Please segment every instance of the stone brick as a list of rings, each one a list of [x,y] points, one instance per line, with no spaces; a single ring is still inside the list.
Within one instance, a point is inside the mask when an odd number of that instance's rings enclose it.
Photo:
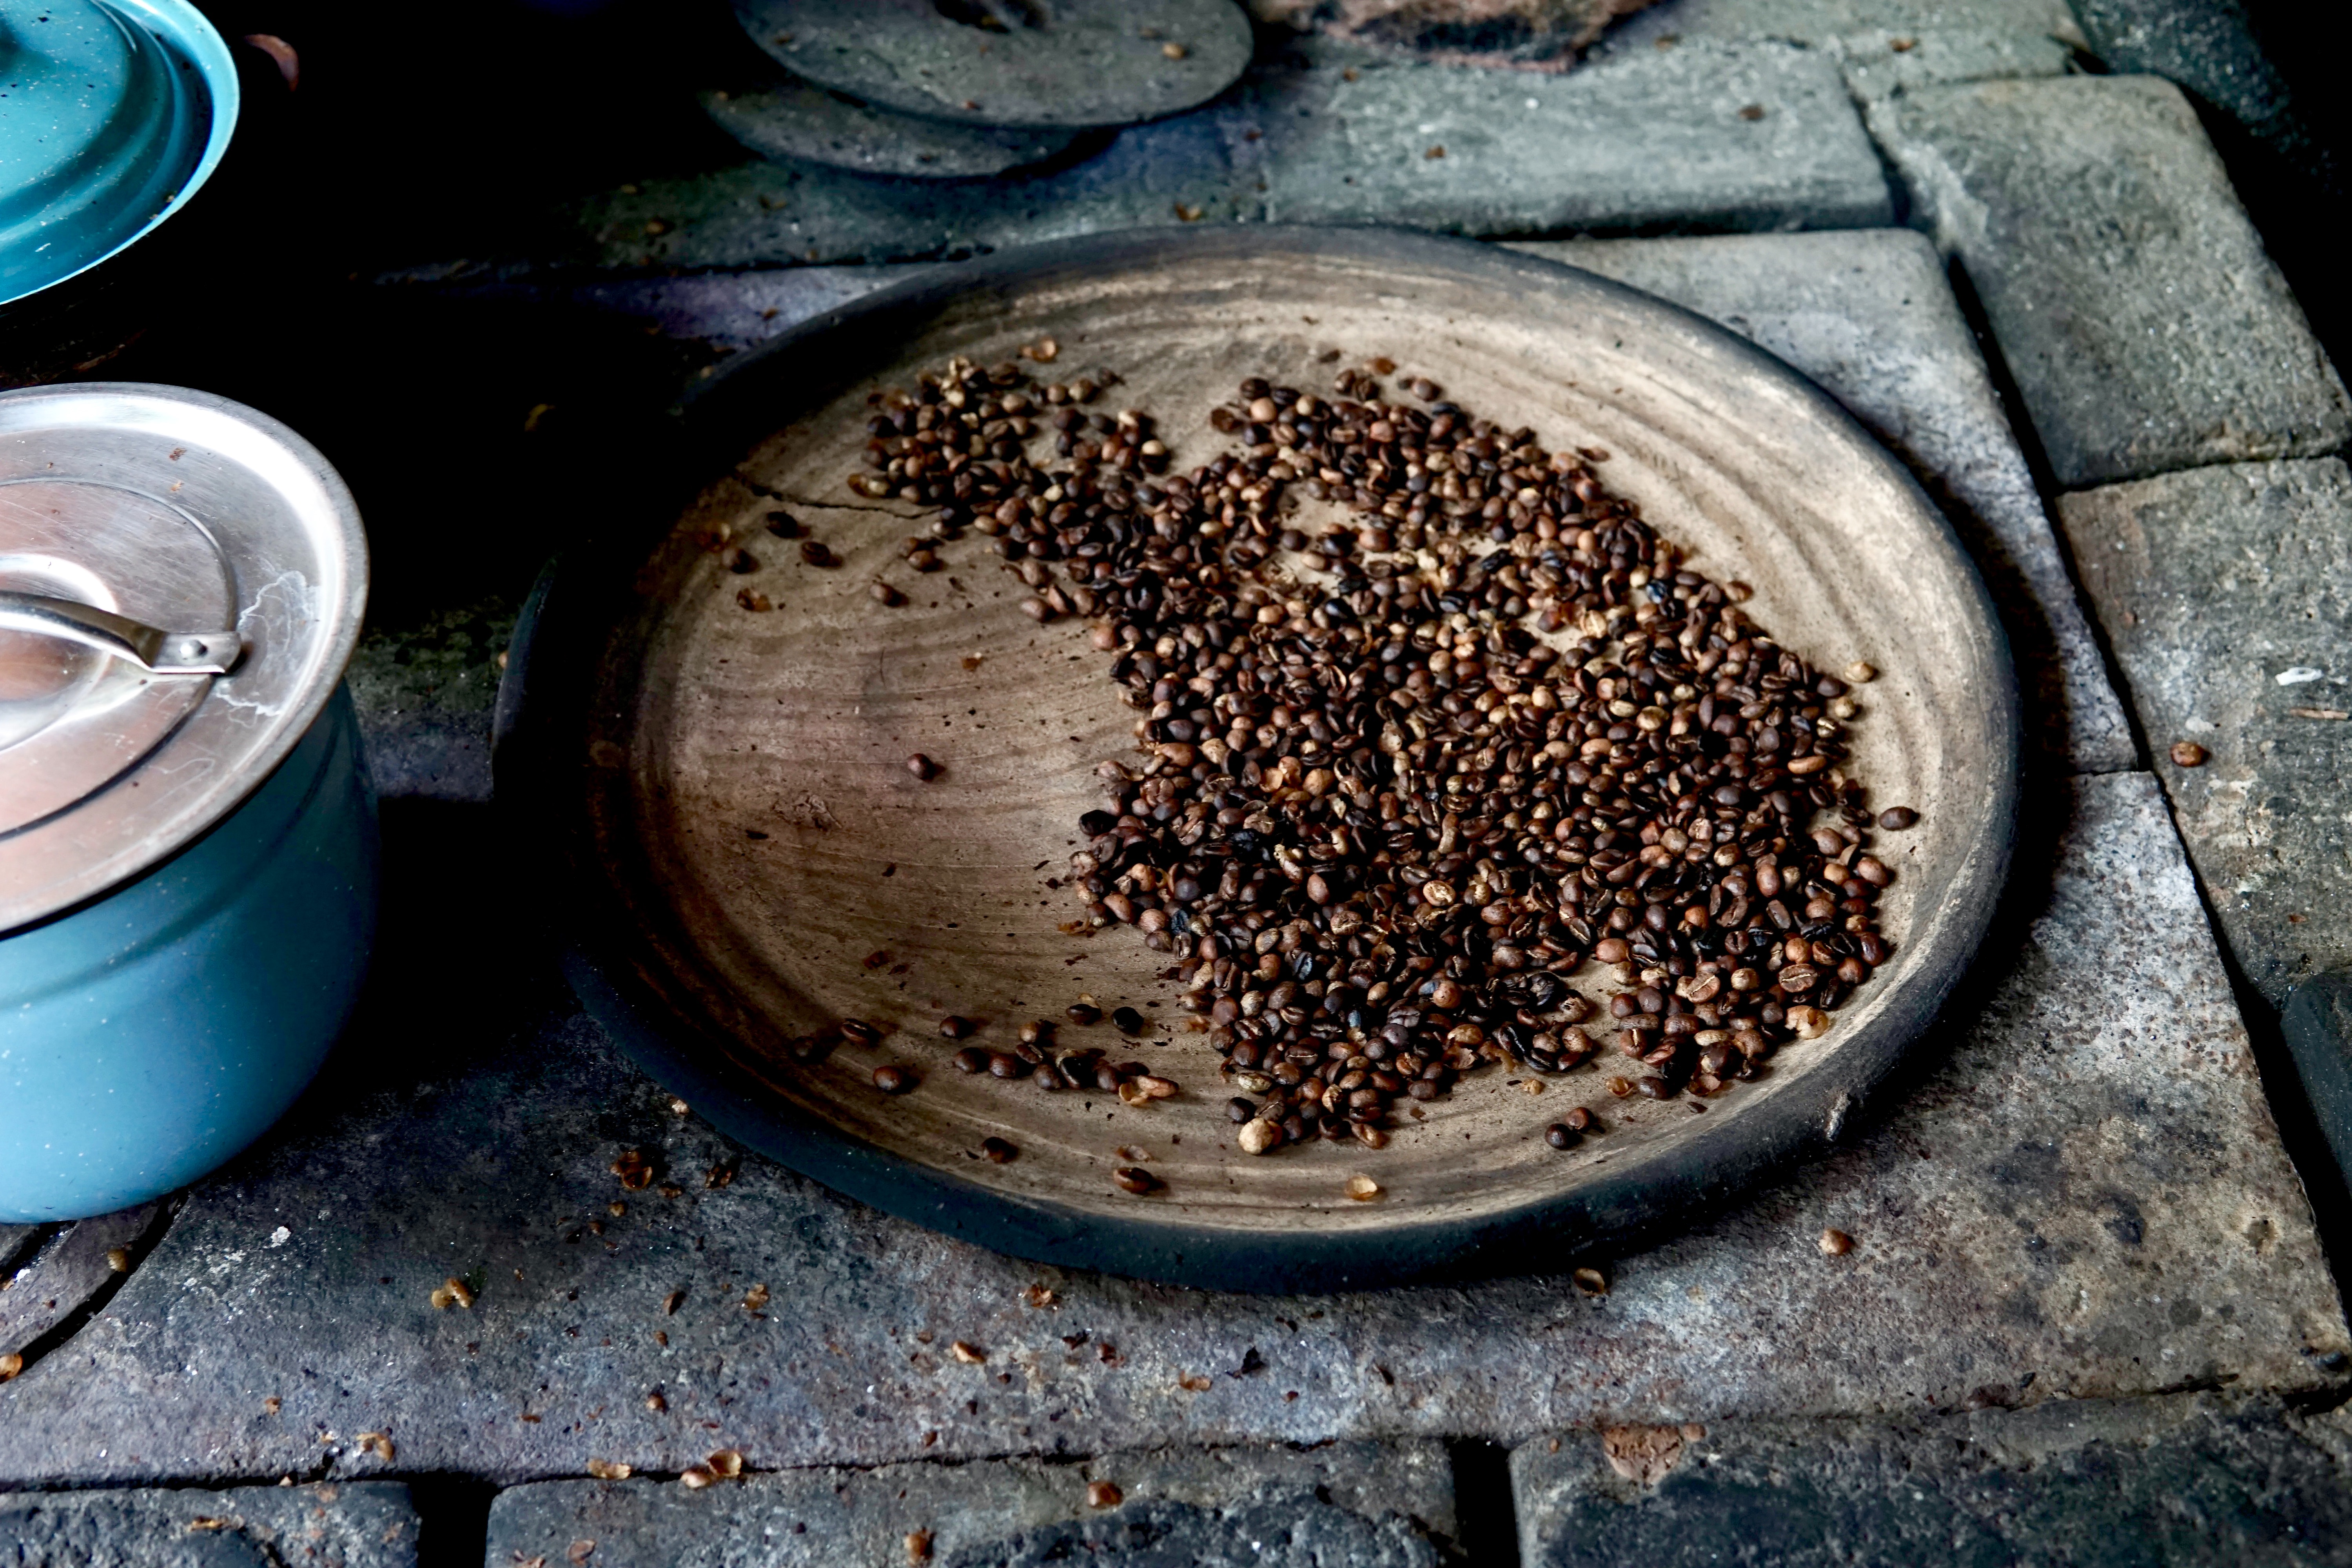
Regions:
[[[204,1490],[191,1489],[0,1493],[0,1560],[41,1568],[413,1568],[417,1562],[418,1523],[404,1484],[372,1483]]]
[[[1582,1295],[1548,1258],[1531,1276],[1308,1299],[1204,1293],[1030,1265],[866,1209],[736,1147],[624,1064],[515,938],[504,906],[439,896],[409,913],[408,952],[323,1082],[264,1148],[203,1184],[102,1314],[0,1392],[0,1477],[43,1485],[304,1469],[359,1479],[391,1468],[352,1434],[389,1432],[404,1469],[516,1480],[581,1475],[592,1458],[669,1474],[727,1444],[757,1468],[1115,1452],[1150,1440],[1197,1445],[1473,1435],[1510,1441],[1585,1421],[1948,1410],[1978,1393],[2123,1397],[2195,1383],[2340,1394],[2347,1333],[2301,1190],[2272,1129],[2246,1040],[2158,789],[2146,774],[2104,774],[2048,793],[2063,822],[2030,824],[2007,922],[1913,1083],[1841,1121],[1850,1145],[1680,1235],[1609,1265],[1608,1294]],[[659,1161],[654,1186],[625,1190],[609,1168],[631,1146]],[[469,1283],[474,1305],[436,1310],[430,1293],[452,1275]],[[1834,1261],[1815,1246],[1826,1225],[1856,1238]],[[985,1355],[973,1364],[945,1352],[959,1339]]]
[[[1969,331],[1930,246],[1909,231],[1883,231],[1529,245],[1520,247],[1587,268],[1685,305],[1749,338],[1820,383],[1905,460],[1946,509],[1976,557],[2003,613],[2029,708],[2028,729],[2052,763],[2065,771],[2118,771],[2135,766],[2134,744],[2042,507]]]
[[[2331,452],[2352,432],[2345,391],[2238,202],[2189,104],[2170,83],[2143,77],[2074,78],[1917,89],[1874,108],[1871,124],[1908,184],[1916,220],[1965,265],[2058,483],[2079,487],[2196,465]]]
[[[2299,1564],[2352,1563],[2352,1429],[2339,1411],[2308,1418],[2276,1402],[2187,1394],[2134,1401],[2066,1400],[1908,1421],[1721,1422],[1643,1439],[1637,1430],[1573,1431],[1522,1447],[1512,1457],[1524,1568],[1640,1563],[1645,1568],[1760,1562],[1788,1568],[1900,1568],[1915,1563]],[[1629,1452],[1649,1458],[1648,1469],[1625,1462]]]
[[[2063,74],[2084,39],[2063,0],[1673,0],[1619,25],[1594,52],[1600,59],[1692,42],[1790,41],[1822,52],[1840,65],[1854,95],[1866,101],[1923,85]]]
[[[1832,62],[1784,45],[1696,46],[1558,75],[1399,62],[1302,44],[1207,110],[1121,132],[1106,151],[1069,169],[1028,179],[956,184],[871,180],[835,171],[750,162],[688,177],[650,180],[593,199],[575,214],[550,258],[608,268],[732,268],[795,263],[919,259],[1105,230],[1188,222],[1390,223],[1485,237],[1661,227],[1759,229],[1856,226],[1891,222],[1891,199],[1877,158]]]
[[[2064,496],[2057,506],[2089,596],[2114,650],[2207,897],[2243,973],[2275,1005],[2302,980],[2352,962],[2352,806],[2343,785],[2352,764],[2352,477],[2339,459],[2210,468]],[[2177,741],[2202,745],[2211,760],[2183,768],[2166,753]]]
[[[1412,1439],[1399,1444],[1342,1443],[1301,1451],[1283,1447],[1118,1453],[1069,1465],[997,1459],[957,1466],[916,1462],[866,1469],[821,1468],[762,1474],[696,1492],[670,1481],[549,1481],[500,1492],[489,1514],[488,1563],[567,1562],[584,1540],[594,1568],[825,1568],[837,1563],[1024,1564],[1111,1559],[1136,1568],[1230,1563],[1295,1568],[1339,1563],[1373,1568],[1433,1568],[1454,1529],[1451,1468],[1442,1444]],[[1104,1481],[1118,1489],[1118,1502],[1094,1507],[1088,1488]]]

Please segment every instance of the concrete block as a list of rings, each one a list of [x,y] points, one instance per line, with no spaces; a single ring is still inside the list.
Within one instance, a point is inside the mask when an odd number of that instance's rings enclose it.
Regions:
[[[1451,1470],[1442,1444],[1412,1439],[1399,1444],[1342,1443],[1300,1451],[1282,1446],[1118,1453],[1075,1464],[992,1459],[963,1465],[909,1463],[863,1469],[823,1468],[767,1473],[693,1491],[671,1480],[552,1481],[509,1489],[492,1502],[487,1563],[582,1561],[599,1568],[831,1568],[835,1565],[1020,1564],[1111,1561],[1139,1568],[1230,1563],[1295,1568],[1339,1563],[1372,1568],[1434,1568],[1454,1530]]]
[[[2226,174],[2179,89],[2155,78],[2071,78],[1918,89],[1874,108],[1871,124],[1908,185],[1916,219],[1965,266],[2059,485],[2085,486],[2193,466],[2332,452],[2352,433],[2345,390],[2232,192]]]
[[[2244,975],[2275,1006],[2300,982],[2352,962],[2352,804],[2344,786],[2352,763],[2352,476],[2340,459],[2208,468],[2064,496],[2056,503],[2087,592],[2114,650],[2208,900]],[[2201,747],[2209,760],[2184,767],[2168,753],[2178,742]]]

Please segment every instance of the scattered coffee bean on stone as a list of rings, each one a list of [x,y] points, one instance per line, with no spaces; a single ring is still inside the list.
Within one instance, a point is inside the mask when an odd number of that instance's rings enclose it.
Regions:
[[[916,753],[908,756],[905,764],[908,772],[919,780],[927,782],[938,776],[942,770],[938,763],[922,753]]]
[[[2200,744],[2188,740],[2172,742],[2169,751],[2170,759],[2176,765],[2185,768],[2200,767],[2208,760],[2210,752]]]
[[[1148,1030],[1149,1025],[1143,1015],[1134,1007],[1123,1006],[1115,1010],[1111,1016],[1113,1023],[1122,1033],[1131,1036],[1139,1036]]]
[[[1892,806],[1879,813],[1878,824],[1882,828],[1890,831],[1906,831],[1917,824],[1920,814],[1908,806]]]
[[[977,1026],[969,1018],[957,1015],[950,1015],[941,1018],[939,1026],[940,1033],[948,1038],[960,1039],[967,1037],[975,1032]]]
[[[1851,1237],[1843,1231],[1833,1228],[1824,1228],[1819,1239],[1819,1249],[1825,1255],[1832,1257],[1843,1256],[1851,1250],[1853,1244]]]
[[[896,1095],[906,1093],[917,1086],[917,1076],[908,1068],[894,1065],[885,1065],[875,1069],[871,1078],[877,1089],[887,1094]]]
[[[1150,1173],[1137,1166],[1124,1165],[1114,1169],[1112,1178],[1116,1185],[1124,1191],[1135,1194],[1147,1194],[1159,1189],[1162,1184]]]
[[[1018,1150],[1015,1145],[1002,1137],[992,1136],[983,1139],[981,1148],[984,1157],[993,1163],[1002,1164],[1010,1163],[1017,1157]]]
[[[1100,1021],[1103,1015],[1101,1009],[1091,1002],[1083,1000],[1071,1005],[1066,1010],[1067,1016],[1073,1024],[1082,1026],[1091,1026]]]
[[[1573,1147],[1580,1141],[1578,1133],[1564,1122],[1554,1122],[1545,1130],[1545,1140],[1553,1149],[1565,1150]]]

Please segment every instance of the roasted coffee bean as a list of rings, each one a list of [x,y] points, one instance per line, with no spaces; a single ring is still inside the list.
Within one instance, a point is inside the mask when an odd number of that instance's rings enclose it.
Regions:
[[[988,1063],[988,1053],[975,1047],[967,1047],[955,1053],[950,1060],[957,1069],[967,1074],[977,1074],[986,1070]]]
[[[885,1065],[873,1070],[872,1080],[877,1088],[886,1094],[897,1095],[909,1091],[918,1085],[916,1075],[909,1069],[896,1065]]]
[[[803,561],[812,566],[823,568],[837,565],[839,561],[824,542],[813,539],[804,539],[800,544],[799,552]]]
[[[1149,1172],[1138,1166],[1123,1165],[1115,1168],[1112,1173],[1113,1182],[1123,1191],[1136,1194],[1147,1194],[1159,1189],[1164,1184]]]
[[[977,1026],[971,1019],[956,1015],[948,1015],[940,1021],[939,1029],[941,1035],[951,1039],[966,1038],[976,1031]]]
[[[1133,1007],[1121,1006],[1111,1014],[1113,1023],[1122,1033],[1131,1036],[1139,1036],[1148,1031],[1149,1026],[1143,1015]]]
[[[939,764],[925,754],[916,753],[908,757],[905,764],[908,772],[919,780],[928,781],[937,777],[941,770]]]
[[[1083,1026],[1097,1023],[1103,1016],[1100,1008],[1089,1003],[1081,1002],[1071,1005],[1066,1010],[1066,1015],[1072,1023]]]
[[[992,1163],[1003,1164],[1012,1162],[1018,1154],[1018,1147],[1002,1137],[991,1136],[983,1139],[981,1146],[983,1155]]]
[[[1555,1150],[1564,1150],[1573,1147],[1580,1140],[1578,1132],[1563,1122],[1554,1122],[1545,1129],[1545,1140]]]
[[[990,1075],[1000,1079],[1012,1079],[1024,1076],[1028,1070],[1028,1064],[1014,1055],[1005,1052],[989,1053],[987,1065]]]
[[[1093,384],[1037,385],[1018,364],[988,370],[960,361],[877,401],[859,494],[936,508],[941,541],[968,522],[992,536],[1039,619],[1087,616],[1091,644],[1137,713],[1138,755],[1098,765],[1105,797],[1084,816],[1068,885],[1087,926],[1131,925],[1204,1024],[1235,1085],[1267,1099],[1250,1141],[1345,1136],[1496,1062],[1573,1072],[1594,1053],[1580,1025],[1598,1010],[1565,983],[1588,956],[1616,974],[1602,993],[1649,1092],[1723,1092],[1790,1035],[1809,1038],[1890,953],[1874,912],[1897,863],[1873,853],[1867,832],[1916,826],[1910,807],[1867,813],[1844,746],[1859,661],[1840,679],[1777,644],[1738,608],[1754,596],[1743,583],[1710,580],[1601,481],[1601,450],[1547,450],[1532,427],[1505,430],[1414,375],[1384,391],[1392,365],[1344,372],[1328,401],[1252,377],[1208,417],[1215,436],[1198,467],[1175,467],[1144,411],[1089,413]],[[1057,1076],[1111,1093],[1152,1075],[1066,1060]],[[1342,512],[1308,528],[1293,490]],[[1131,1035],[1157,1027],[1126,1008],[1117,1021]]]

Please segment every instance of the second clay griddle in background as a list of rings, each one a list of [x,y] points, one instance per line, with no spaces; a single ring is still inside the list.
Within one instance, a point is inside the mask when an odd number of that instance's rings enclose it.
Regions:
[[[1984,586],[1952,531],[1899,464],[1811,384],[1745,342],[1674,306],[1575,269],[1474,244],[1391,232],[1256,227],[1074,239],[942,269],[804,324],[709,383],[669,446],[642,454],[674,489],[617,500],[593,541],[565,552],[525,624],[509,679],[499,796],[550,849],[547,894],[581,995],[644,1067],[725,1131],[850,1194],[920,1223],[1020,1256],[1207,1287],[1314,1291],[1481,1270],[1544,1268],[1738,1202],[1790,1159],[1821,1148],[1920,1039],[1976,952],[2007,873],[2019,789],[2015,678]],[[1334,368],[1385,355],[1505,427],[1528,424],[1549,448],[1605,447],[1602,479],[1712,576],[1752,584],[1754,620],[1819,667],[1874,663],[1848,764],[1878,803],[1916,805],[1921,825],[1879,847],[1899,875],[1882,909],[1897,952],[1816,1041],[1784,1047],[1767,1076],[1704,1102],[1612,1099],[1602,1087],[1613,1052],[1528,1096],[1501,1068],[1471,1074],[1380,1151],[1323,1142],[1254,1158],[1236,1149],[1214,1050],[1185,1026],[1179,986],[1131,928],[1066,935],[1084,900],[1065,880],[1104,758],[1133,762],[1133,720],[1082,621],[1035,624],[1015,607],[1027,592],[978,534],[947,547],[944,571],[914,578],[898,555],[933,510],[855,495],[873,395],[961,354],[992,364],[1047,336],[1062,345],[1055,376],[1100,364],[1124,378],[1102,405],[1150,409],[1184,469],[1226,448],[1205,417],[1247,375],[1325,392]],[[1081,992],[1146,1011],[1152,1037],[1129,1049],[1106,1024],[1061,1037],[1148,1061],[1185,1093],[1147,1107],[954,1072],[937,1022],[950,1012],[985,1022],[975,1043],[1003,1048],[1022,1018],[1058,1018]],[[846,1016],[889,1025],[881,1045],[797,1064],[783,1042]],[[762,528],[773,509],[796,515],[842,562],[819,568]],[[1584,1103],[1609,1129],[1566,1153],[1546,1146],[1543,1127]],[[1143,1150],[1165,1189],[1139,1198],[1112,1184],[1122,1146]],[[913,1067],[921,1087],[886,1098],[870,1077],[886,1061]],[[885,609],[868,593],[877,574],[909,588],[912,603]],[[751,550],[759,570],[730,573],[717,534]],[[1591,963],[1574,980],[1597,1003],[1614,988]],[[1019,1146],[1009,1165],[978,1157],[986,1137]],[[1369,1204],[1344,1192],[1359,1171],[1385,1189]],[[926,783],[905,765],[919,751],[945,766]],[[1301,500],[1309,531],[1344,512]],[[757,615],[737,605],[747,584],[775,605]]]

